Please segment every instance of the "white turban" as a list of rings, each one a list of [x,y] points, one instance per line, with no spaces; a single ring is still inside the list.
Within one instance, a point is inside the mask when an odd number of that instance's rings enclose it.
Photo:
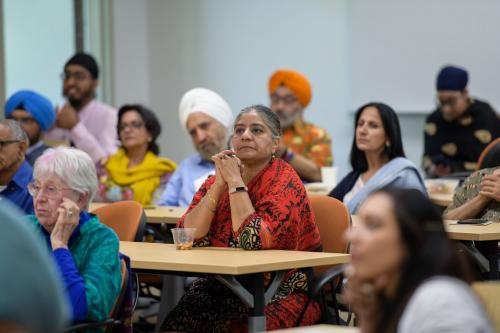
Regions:
[[[202,112],[215,119],[225,127],[228,128],[232,125],[233,116],[229,105],[222,97],[213,91],[203,88],[195,88],[185,93],[181,100],[179,107],[179,115],[181,126],[186,129],[187,120],[190,114],[196,112]]]

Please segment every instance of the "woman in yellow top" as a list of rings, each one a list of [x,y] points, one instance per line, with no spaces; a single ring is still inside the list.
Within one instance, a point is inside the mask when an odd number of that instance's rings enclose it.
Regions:
[[[121,146],[117,152],[98,164],[98,174],[100,182],[98,193],[101,201],[135,200],[144,205],[152,204],[155,191],[162,185],[166,184],[170,176],[176,168],[176,164],[168,159],[157,156],[160,151],[156,141],[161,132],[161,125],[153,112],[142,105],[124,105],[119,110],[117,128],[119,138],[121,142]]]

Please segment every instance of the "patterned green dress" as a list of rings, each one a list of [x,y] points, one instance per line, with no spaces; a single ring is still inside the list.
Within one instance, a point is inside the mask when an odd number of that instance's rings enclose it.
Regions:
[[[480,170],[474,173],[466,179],[462,185],[456,190],[453,199],[453,201],[446,209],[445,213],[462,205],[478,195],[480,190],[480,185],[482,181],[486,175],[490,175],[496,170],[500,168],[499,166],[494,168]],[[494,200],[489,203],[477,218],[483,218],[495,222],[500,222],[500,202]]]

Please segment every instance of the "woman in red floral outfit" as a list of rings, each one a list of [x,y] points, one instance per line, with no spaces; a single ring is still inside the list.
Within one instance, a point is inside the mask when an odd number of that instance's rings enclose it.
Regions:
[[[320,237],[306,192],[299,177],[289,164],[274,156],[279,144],[281,131],[279,119],[271,110],[264,106],[257,105],[243,109],[236,119],[231,143],[234,150],[226,150],[212,157],[216,167],[216,175],[208,178],[196,194],[186,213],[178,223],[180,227],[193,227],[197,229],[195,246],[239,247],[248,250],[278,249],[287,250],[321,251]],[[243,332],[247,330],[248,307],[226,287],[213,278],[207,277],[196,280],[164,322],[162,329],[167,331],[200,332]],[[306,270],[289,270],[274,296],[265,308],[267,330],[293,327],[307,299],[308,280],[313,272]],[[306,312],[301,324],[306,325],[315,323],[320,317],[319,305],[313,302]],[[271,274],[266,272],[265,283],[269,284]],[[240,281],[244,286],[246,281]]]

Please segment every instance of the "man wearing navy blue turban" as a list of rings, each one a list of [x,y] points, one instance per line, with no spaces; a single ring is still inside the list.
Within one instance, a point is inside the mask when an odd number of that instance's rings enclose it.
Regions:
[[[30,145],[26,152],[26,160],[33,166],[35,161],[49,146],[45,145],[41,139],[42,133],[47,131],[54,125],[55,119],[55,111],[50,101],[45,97],[33,91],[27,90],[21,90],[12,95],[7,101],[5,105],[5,117],[19,121],[22,128],[29,137]]]
[[[427,117],[425,125],[425,136],[423,166],[428,176],[433,177],[442,177],[454,172],[466,172],[476,170],[478,158],[485,147],[493,140],[500,136],[500,121],[497,114],[489,104],[471,97],[467,89],[468,74],[465,69],[453,66],[445,66],[439,72],[436,83],[437,93],[437,109]]]

